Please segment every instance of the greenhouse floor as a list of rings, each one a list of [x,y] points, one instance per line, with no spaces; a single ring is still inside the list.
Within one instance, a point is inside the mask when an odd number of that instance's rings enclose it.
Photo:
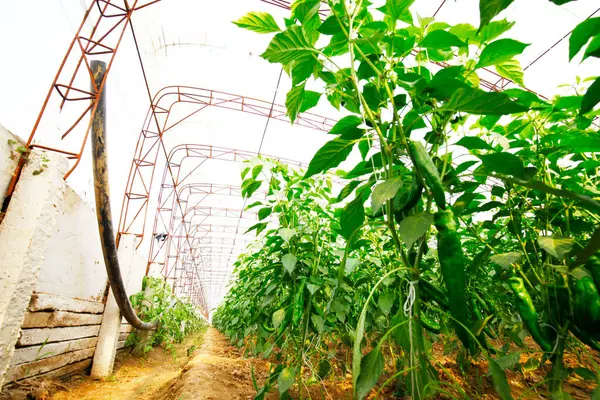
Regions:
[[[252,382],[252,370],[259,386],[266,381],[271,364],[265,359],[243,357],[244,349],[235,347],[215,328],[209,327],[205,332],[190,335],[180,344],[175,345],[171,352],[155,346],[143,359],[124,352],[117,356],[114,375],[103,381],[94,381],[86,375],[76,375],[64,380],[49,380],[32,382],[2,395],[8,395],[12,399],[23,399],[28,398],[61,400],[132,399],[155,400],[163,399],[182,400],[194,399],[205,400],[229,399],[234,400],[253,399],[257,392]],[[488,399],[498,399],[487,376],[485,363],[475,363],[466,378],[462,376],[451,355],[445,355],[442,347],[435,343],[433,351],[436,361],[470,392],[466,394],[471,398]],[[310,398],[343,400],[352,398],[351,374],[346,374],[346,379],[341,378],[343,372],[338,369],[335,378],[325,380],[325,384],[314,384],[309,387]],[[507,377],[512,391],[521,399],[544,398],[526,389],[542,381],[546,370],[542,368],[524,373],[507,372]],[[592,388],[587,381],[570,378],[566,381],[565,390],[575,399],[587,399]],[[575,354],[567,354],[564,361],[567,365],[578,366]],[[265,398],[271,400],[280,398],[275,387]],[[525,364],[528,358],[537,354],[528,352],[528,356],[522,353],[520,363]],[[388,392],[377,398],[398,398]],[[292,398],[298,398],[298,391],[291,391]],[[304,387],[303,398],[309,398]],[[456,398],[461,398],[460,393],[455,393]]]

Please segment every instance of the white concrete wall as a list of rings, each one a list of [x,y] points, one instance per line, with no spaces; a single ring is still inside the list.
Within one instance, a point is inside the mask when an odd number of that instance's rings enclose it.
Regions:
[[[59,376],[89,367],[95,350],[107,289],[107,279],[95,211],[62,180],[66,167],[66,160],[61,161],[64,165],[57,167],[57,154],[34,150],[24,170],[18,188],[4,219],[0,221],[0,232],[4,230],[8,232],[0,245],[0,252],[8,253],[0,257],[0,264],[7,263],[14,269],[25,268],[25,257],[16,257],[12,254],[23,248],[36,255],[37,265],[34,273],[25,272],[23,277],[18,277],[5,268],[1,271],[6,277],[0,276],[0,284],[26,281],[31,284],[18,292],[23,299],[18,307],[3,307],[15,315],[9,319],[0,313],[1,331],[11,332],[6,341],[0,340],[0,392],[2,384],[34,376]],[[120,261],[128,294],[139,292],[146,271],[147,255],[137,251],[135,240],[128,240],[127,257]],[[18,161],[15,149],[23,143],[0,125],[0,200],[4,200],[4,195]],[[59,189],[52,204],[52,213],[30,206],[45,199],[50,177]],[[45,240],[33,240],[23,243],[27,239],[21,232],[26,227],[21,221],[26,217],[32,220],[31,224],[41,225]],[[44,344],[38,343],[40,338],[49,338],[56,350],[52,356],[41,360],[29,356]],[[123,347],[130,325],[122,324],[117,329],[117,348]],[[0,290],[0,306],[12,299],[11,291]],[[31,191],[22,189],[31,181]],[[52,224],[43,224],[52,215]],[[21,216],[22,210],[27,210],[25,216]],[[11,228],[16,234],[8,234]]]
[[[95,212],[72,189],[67,186],[61,209],[58,218],[58,227],[51,239],[48,252],[39,274],[36,291],[81,299],[96,301],[103,301],[107,285],[107,279]],[[124,280],[127,284],[128,295],[141,291],[141,284],[145,271],[147,258],[138,253],[133,256],[133,269],[124,268]]]
[[[107,279],[95,214],[72,189],[67,186],[57,221],[57,228],[51,239],[45,261],[40,270],[36,288],[37,292],[51,293],[76,298],[95,301],[103,301],[106,289]]]
[[[20,155],[16,150],[18,146],[22,144],[20,139],[14,135],[3,126],[0,123],[0,207],[4,200],[7,189],[19,160]]]
[[[43,262],[50,239],[56,226],[56,218],[61,205],[65,189],[63,175],[67,169],[67,160],[56,154],[46,154],[40,151],[32,151],[24,168],[0,227],[0,387],[18,339],[25,313],[37,280],[40,268]]]

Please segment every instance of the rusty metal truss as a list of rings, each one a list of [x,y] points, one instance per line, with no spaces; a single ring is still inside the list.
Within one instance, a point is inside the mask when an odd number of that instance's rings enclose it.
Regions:
[[[157,271],[170,282],[176,294],[193,298],[205,311],[207,306],[206,293],[215,291],[206,285],[208,281],[216,279],[214,271],[205,266],[219,265],[226,273],[218,279],[221,288],[230,278],[232,264],[245,249],[249,241],[241,235],[253,224],[258,222],[257,211],[205,205],[208,199],[227,197],[241,198],[242,190],[239,186],[213,183],[197,182],[195,173],[201,168],[211,168],[210,161],[217,160],[238,163],[250,160],[258,155],[257,153],[195,144],[179,144],[171,150],[165,163],[158,195],[152,235],[147,270]],[[267,199],[267,192],[258,190],[247,200],[254,202]],[[297,161],[273,157],[292,166],[303,167],[303,164]],[[238,222],[225,225],[221,222],[215,226],[214,218],[234,220]],[[143,229],[138,236],[143,237]],[[269,217],[272,222],[277,223],[273,218]],[[158,145],[163,146],[162,139]]]

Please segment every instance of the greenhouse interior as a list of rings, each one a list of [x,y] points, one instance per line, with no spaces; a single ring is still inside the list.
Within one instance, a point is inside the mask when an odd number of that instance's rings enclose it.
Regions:
[[[4,54],[0,73],[0,399],[600,399],[600,2],[591,0],[37,0],[0,2],[0,40]]]

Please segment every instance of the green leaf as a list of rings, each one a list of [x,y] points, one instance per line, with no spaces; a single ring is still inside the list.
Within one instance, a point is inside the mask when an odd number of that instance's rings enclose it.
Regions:
[[[360,374],[356,386],[356,397],[360,400],[364,399],[375,385],[384,370],[384,359],[379,346],[376,346],[373,350],[361,359]]]
[[[329,134],[336,135],[340,135],[340,136],[352,134],[358,127],[363,122],[361,118],[355,115],[350,115],[341,119],[333,126],[329,132]]]
[[[342,33],[342,29],[338,21],[338,17],[336,15],[332,15],[325,19],[318,30],[321,33],[327,35],[333,35],[338,33]]]
[[[268,224],[266,223],[258,223],[248,228],[248,230],[244,233],[248,233],[254,230],[256,230],[256,232],[257,236],[261,232],[266,228]]]
[[[254,193],[259,189],[262,183],[262,181],[256,181],[252,179],[251,179],[244,181],[241,188],[242,188],[242,194],[244,198],[250,198],[252,195]]]
[[[408,248],[409,248],[428,231],[434,220],[434,217],[431,213],[423,212],[418,214],[408,217],[401,221],[398,231],[400,236]]]
[[[412,18],[408,19],[406,15],[409,10],[409,8],[414,2],[414,0],[386,0],[386,4],[384,8],[380,9],[382,11],[389,16],[390,16],[393,21],[400,20],[412,24]],[[409,13],[408,17],[411,15]]]
[[[297,259],[293,254],[289,253],[283,256],[281,261],[284,267],[289,274],[292,274],[294,270],[297,263]]]
[[[260,173],[261,173],[263,169],[263,165],[262,164],[258,164],[252,168],[252,179],[256,179]]]
[[[391,292],[387,292],[379,296],[378,303],[379,308],[382,312],[383,314],[387,316],[390,312],[393,306],[395,297],[393,293]]]
[[[304,36],[301,26],[296,25],[292,25],[285,31],[277,34],[273,38],[266,50],[261,56],[264,59],[272,63],[287,63],[293,60],[297,60],[311,56],[316,51]]]
[[[376,186],[373,191],[372,196],[372,204],[371,206],[373,214],[376,214],[385,202],[393,198],[397,194],[399,190],[402,186],[402,177],[394,177],[396,178],[389,179]]]
[[[311,294],[313,294],[321,287],[318,285],[312,284],[308,283],[310,284],[307,284],[307,288]]]
[[[267,207],[259,209],[258,214],[259,221],[260,220],[262,220],[268,217],[272,212],[272,208],[270,207]]]
[[[532,372],[536,370],[540,367],[541,363],[539,358],[533,357],[531,357],[523,364],[521,369],[524,373],[528,373]]]
[[[305,87],[304,83],[293,88],[287,93],[285,105],[286,105],[287,113],[292,123],[294,122],[300,110],[304,96]]]
[[[516,367],[520,360],[521,353],[520,351],[516,351],[501,357],[499,357],[495,360],[497,364],[502,370],[509,369],[513,369]]]
[[[586,93],[583,98],[580,113],[585,114],[593,109],[600,101],[600,78],[599,76],[588,89]]]
[[[497,92],[486,92],[480,89],[472,88],[458,88],[450,98],[444,105],[443,108],[449,111],[460,111],[478,115],[504,115],[528,111],[528,107],[512,101],[507,95]]]
[[[293,229],[287,228],[281,228],[278,233],[281,238],[287,243],[288,243],[291,238],[295,235],[295,231]]]
[[[492,377],[492,383],[494,388],[496,392],[499,396],[501,400],[513,400],[509,385],[504,371],[497,362],[490,357],[488,357],[488,363],[489,371]]]
[[[582,61],[590,57],[600,58],[600,35],[596,35],[598,36],[594,36],[589,44],[586,49],[583,56]]]
[[[520,178],[524,176],[525,170],[523,163],[517,156],[511,153],[496,153],[480,156],[484,166],[487,170],[504,175],[514,176]]]
[[[311,316],[311,320],[317,329],[318,333],[322,333],[324,331],[325,323],[325,322],[321,316],[316,314],[312,314]]]
[[[427,34],[424,38],[419,45],[420,47],[436,49],[446,49],[452,47],[463,47],[467,45],[455,35],[449,32],[441,30],[437,30]]]
[[[350,274],[354,272],[360,263],[360,260],[356,258],[347,258],[346,261],[345,266],[345,270],[347,274]]]
[[[517,55],[521,54],[529,45],[512,39],[499,39],[487,45],[482,51],[478,62],[475,68],[480,68],[504,63],[510,60]]]
[[[299,111],[302,113],[316,106],[318,103],[322,94],[317,92],[311,91],[306,91],[305,89],[303,98],[300,109]]]
[[[522,256],[522,252],[509,252],[507,253],[497,254],[490,257],[490,261],[495,263],[506,269],[508,269],[513,264],[521,260]]]
[[[352,181],[343,188],[340,192],[335,201],[336,203],[341,201],[350,195],[358,185],[360,185],[361,181],[359,180],[354,180],[356,181]]]
[[[310,162],[307,170],[304,176],[305,179],[319,173],[328,171],[330,169],[336,167],[347,158],[356,142],[355,140],[348,140],[337,138],[328,142],[320,149],[319,149]]]
[[[481,29],[479,36],[482,43],[486,43],[496,38],[511,29],[515,24],[515,22],[510,22],[505,19],[501,19],[503,20],[494,21],[490,23]]]
[[[492,19],[511,4],[514,0],[480,0],[479,4],[480,16],[480,29],[486,25],[489,24]]]
[[[295,62],[292,68],[292,85],[295,86],[303,82],[310,77],[313,73],[317,65],[318,61],[315,57],[305,57]]]
[[[349,239],[354,232],[361,227],[365,219],[364,202],[361,195],[357,195],[357,197],[351,202],[346,205],[343,209],[340,218],[341,233],[344,238]]]
[[[600,17],[596,18],[592,18],[585,20],[578,25],[572,32],[569,38],[569,60],[572,60],[588,42],[593,36],[600,34]]]
[[[297,367],[287,367],[282,370],[277,380],[280,395],[287,392],[294,383],[296,377],[297,371]]]
[[[300,21],[305,32],[310,33],[313,40],[318,37],[318,32],[316,36],[311,35],[320,28],[321,22],[318,12],[320,7],[320,0],[297,0],[291,3],[291,10],[294,17]]]
[[[263,12],[250,12],[236,21],[232,22],[239,27],[252,31],[263,34],[268,33],[279,32],[281,31],[275,20],[269,13]]]
[[[348,51],[348,39],[346,35],[342,32],[333,35],[328,45],[322,50],[323,54],[331,57],[334,56],[338,56],[344,54]]]
[[[541,236],[537,238],[539,246],[554,257],[560,260],[564,259],[565,255],[570,252],[573,247],[574,243],[574,239],[570,238],[561,237],[555,236]]]
[[[285,310],[283,309],[278,309],[280,310],[275,311],[272,316],[272,322],[275,329],[278,329],[285,317]]]
[[[460,146],[464,147],[470,150],[478,149],[485,150],[492,150],[492,146],[490,145],[482,139],[478,137],[467,136],[460,139],[456,144]]]
[[[573,153],[596,153],[600,152],[600,136],[584,136],[577,132],[577,134],[570,135],[568,134],[563,135],[560,141],[560,147],[561,147]]]
[[[497,65],[495,67],[498,74],[503,77],[509,79],[520,86],[524,87],[524,74],[523,70],[519,61],[515,59],[512,59]]]

